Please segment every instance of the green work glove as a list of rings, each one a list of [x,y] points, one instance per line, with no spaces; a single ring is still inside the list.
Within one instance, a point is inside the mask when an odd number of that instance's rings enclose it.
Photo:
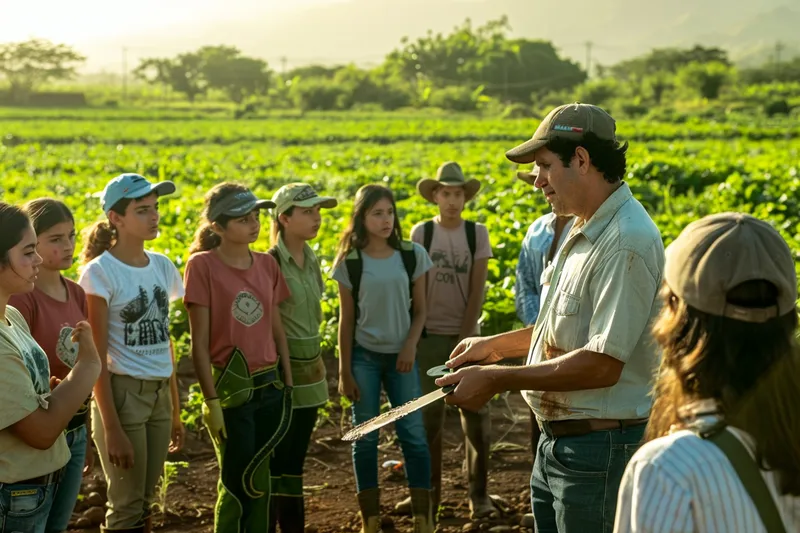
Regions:
[[[206,400],[203,405],[202,410],[203,421],[209,432],[212,438],[215,442],[219,442],[223,439],[227,438],[222,408],[219,399],[215,398],[214,399]]]

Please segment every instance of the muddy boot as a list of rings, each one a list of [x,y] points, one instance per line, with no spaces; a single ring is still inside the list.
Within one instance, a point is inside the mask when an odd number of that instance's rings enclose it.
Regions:
[[[441,499],[442,457],[442,429],[445,413],[443,403],[439,402],[440,405],[433,404],[423,408],[423,417],[431,459],[431,485],[433,493],[431,502],[434,515],[436,515]],[[395,505],[394,509],[396,513],[407,516],[412,516],[412,507],[411,498],[407,497]]]
[[[413,533],[434,533],[435,527],[434,515],[432,507],[432,501],[433,491],[427,489],[411,488],[410,490],[412,506],[413,526],[414,524]]]
[[[277,503],[278,513],[278,523],[280,527],[281,533],[303,533],[305,521],[304,510],[304,499],[301,497],[296,497],[280,496]]]
[[[100,533],[146,533],[145,525],[141,525],[135,526],[128,528],[110,528],[100,525]],[[151,530],[147,530],[148,533]]]
[[[488,409],[483,409],[477,413],[461,410],[461,417],[462,429],[466,438],[466,459],[469,488],[468,493],[471,514],[469,518],[476,519],[489,517],[498,512],[488,493],[487,486],[491,426]]]
[[[381,531],[380,527],[381,523],[380,518],[380,495],[378,487],[373,489],[367,489],[357,493],[358,502],[362,524],[361,533],[378,533]]]

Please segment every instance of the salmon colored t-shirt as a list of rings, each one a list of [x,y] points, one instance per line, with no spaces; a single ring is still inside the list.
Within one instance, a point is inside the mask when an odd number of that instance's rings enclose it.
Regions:
[[[246,357],[251,372],[273,365],[277,360],[277,351],[272,329],[272,313],[277,313],[276,305],[290,296],[289,289],[276,261],[271,255],[252,252],[253,264],[247,269],[239,269],[226,265],[213,250],[192,255],[186,265],[184,276],[186,292],[184,299],[185,305],[197,305],[210,308],[209,350],[212,365],[221,367],[226,364],[234,348],[238,347]]]
[[[62,328],[67,327],[74,328],[79,321],[86,320],[88,313],[86,296],[82,287],[74,282],[62,277],[62,281],[67,290],[68,297],[66,303],[53,298],[37,288],[28,293],[12,295],[8,303],[16,308],[23,316],[30,329],[32,336],[45,352],[48,357],[51,375],[63,380],[71,370],[61,360],[59,356],[60,345],[59,340]]]

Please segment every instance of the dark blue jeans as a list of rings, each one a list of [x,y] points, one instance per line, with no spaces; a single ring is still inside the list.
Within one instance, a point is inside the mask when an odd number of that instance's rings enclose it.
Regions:
[[[392,406],[398,406],[420,397],[421,391],[417,362],[409,373],[401,373],[396,370],[397,355],[376,353],[355,345],[352,355],[352,373],[360,393],[360,400],[353,404],[353,424],[358,425],[380,414],[380,402],[381,384],[385,389]],[[421,410],[417,410],[394,423],[405,461],[405,470],[410,488],[430,489],[431,474],[430,455]],[[357,491],[378,487],[378,448],[379,432],[375,431],[352,443],[353,459]]]
[[[86,456],[87,436],[87,428],[85,426],[67,433],[66,439],[71,453],[71,458],[67,465],[57,488],[46,526],[46,533],[60,533],[67,530],[81,487]]]
[[[611,533],[613,529],[618,492],[624,470],[631,457],[639,447],[645,430],[645,424],[617,430],[599,431],[580,436],[553,438],[543,432],[539,440],[531,481],[531,503],[538,533]]]
[[[0,484],[0,531],[18,533],[44,533],[57,485],[53,483],[46,485],[30,485],[17,483],[15,484]]]

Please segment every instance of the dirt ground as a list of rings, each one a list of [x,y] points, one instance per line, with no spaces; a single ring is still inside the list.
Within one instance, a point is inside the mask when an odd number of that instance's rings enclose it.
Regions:
[[[445,508],[439,529],[444,532],[491,530],[495,533],[519,531],[521,515],[530,511],[529,488],[531,465],[529,410],[519,394],[510,394],[493,402],[491,411],[493,440],[490,467],[489,492],[501,498],[505,511],[495,518],[474,523],[470,522],[466,494],[466,473],[463,469],[464,453],[463,435],[457,410],[449,406],[444,435],[444,455],[442,504]],[[337,405],[329,417],[314,433],[305,466],[304,480],[306,496],[306,531],[319,533],[358,532],[359,528],[350,443],[341,440],[341,435],[350,428],[349,409],[343,418],[341,409]],[[185,448],[168,460],[188,463],[188,468],[179,468],[175,481],[167,487],[165,512],[155,514],[155,530],[165,533],[192,532],[204,533],[213,531],[213,510],[216,497],[217,465],[212,447],[206,433],[188,433]],[[399,446],[394,440],[394,430],[390,426],[381,430],[379,462],[384,531],[412,531],[411,518],[394,514],[393,506],[407,496],[407,486],[402,473],[380,466],[387,460],[403,461]],[[81,511],[88,506],[86,495],[94,491],[102,492],[102,473],[98,465],[85,481],[83,498],[75,511]],[[336,401],[335,378],[330,380],[332,398]],[[92,532],[98,529],[69,530]],[[331,367],[328,376],[336,376]]]

